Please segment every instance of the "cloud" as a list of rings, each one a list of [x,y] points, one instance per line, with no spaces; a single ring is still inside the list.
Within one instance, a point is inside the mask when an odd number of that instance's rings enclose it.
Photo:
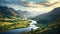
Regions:
[[[9,0],[11,1],[7,0],[0,0],[0,5],[4,6],[13,5],[17,5],[27,7],[32,7],[36,8],[41,7],[49,7],[54,5],[60,2],[60,0],[47,0],[43,2],[34,2],[32,1],[28,2],[25,0]]]
[[[31,2],[26,6],[31,7],[37,8],[40,7],[45,7],[42,5],[38,4],[35,2]]]
[[[6,6],[8,2],[5,0],[0,0],[0,6]]]
[[[32,13],[33,14],[34,12],[35,15],[40,14],[47,13],[54,9],[54,8],[59,7],[60,7],[60,0],[48,0],[44,2],[34,2],[30,1],[32,2],[28,2],[25,0],[15,0],[11,1],[7,0],[0,0],[0,7],[1,5],[4,6],[8,6],[13,8],[17,10],[27,11]]]
[[[25,2],[27,0],[22,0],[20,1]]]
[[[28,2],[27,2],[24,0],[0,0],[0,4],[2,4],[0,6],[5,6],[12,5],[16,5],[27,6]]]
[[[48,0],[44,2],[32,2],[27,5],[30,7],[49,7],[56,4],[60,2],[60,0]]]
[[[48,0],[45,2],[40,4],[47,6],[47,7],[51,6],[60,2],[60,0]]]
[[[59,1],[49,0],[48,1],[42,2],[34,2],[30,1],[32,2],[21,1],[13,3],[11,3],[13,4],[8,6],[10,6],[18,10],[22,10],[32,12],[41,13],[39,14],[46,13],[57,7],[60,7],[60,5]],[[56,7],[56,5],[57,5],[57,6]],[[15,7],[13,7],[13,6],[14,6]]]

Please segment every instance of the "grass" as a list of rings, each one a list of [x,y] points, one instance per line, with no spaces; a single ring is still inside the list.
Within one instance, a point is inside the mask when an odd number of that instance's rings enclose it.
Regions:
[[[6,19],[6,20],[2,21],[4,20],[1,21],[0,19],[0,32],[1,32],[14,29],[23,28],[28,27],[30,22],[32,21],[25,20],[21,20],[15,19],[11,21],[12,20]]]

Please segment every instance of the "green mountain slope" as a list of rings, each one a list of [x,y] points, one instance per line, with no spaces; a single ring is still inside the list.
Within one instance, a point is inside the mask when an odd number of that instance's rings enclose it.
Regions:
[[[60,18],[58,18],[49,25],[42,29],[37,29],[36,31],[32,30],[33,31],[28,34],[59,34],[60,30]]]
[[[0,32],[1,32],[14,29],[27,27],[29,26],[30,21],[24,19],[24,15],[20,14],[19,15],[17,11],[16,11],[12,8],[11,8],[0,6]]]

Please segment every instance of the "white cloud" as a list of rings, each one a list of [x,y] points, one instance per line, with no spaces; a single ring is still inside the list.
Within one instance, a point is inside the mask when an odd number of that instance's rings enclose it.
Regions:
[[[55,4],[60,2],[60,0],[47,0],[47,2],[41,4],[48,6],[51,6]]]
[[[22,0],[20,1],[25,2],[27,0]]]
[[[26,6],[31,7],[36,7],[34,8],[43,7],[45,6],[38,4],[34,2],[31,2]]]
[[[60,0],[48,0],[45,2],[39,3],[41,2],[35,3],[37,2],[27,2],[24,0],[22,0],[18,2],[8,3],[7,6],[11,7],[17,10],[27,11],[30,12],[35,15],[40,14],[47,13],[54,9],[54,8],[59,7],[60,7]],[[5,3],[4,2],[4,4],[5,4]]]
[[[52,4],[56,2],[59,2],[60,0],[48,0],[48,2]]]
[[[27,5],[30,7],[48,7],[56,4],[60,2],[60,0],[48,0],[44,2],[31,2]]]
[[[34,2],[30,2],[26,5],[25,6],[17,5],[19,6],[13,5],[16,7],[11,6],[17,10],[28,11],[32,13],[33,14],[34,12],[35,16],[37,14],[41,14],[50,12],[52,10],[57,7],[60,7],[60,2],[59,1],[49,0],[48,1],[43,4],[44,3],[40,4]],[[56,3],[57,2],[59,3]],[[23,2],[23,4],[24,4],[24,3]],[[52,4],[53,4],[53,5],[52,6]],[[57,6],[56,7],[56,5],[57,5]]]

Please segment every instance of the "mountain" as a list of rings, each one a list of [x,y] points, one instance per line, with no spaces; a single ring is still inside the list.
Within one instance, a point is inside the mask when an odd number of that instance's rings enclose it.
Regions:
[[[0,33],[5,31],[15,29],[28,27],[30,22],[32,21],[26,20],[24,19],[24,15],[23,15],[19,12],[13,9],[14,8],[3,7],[5,6],[0,6]]]
[[[0,14],[1,16],[0,17],[6,17],[10,18],[10,17],[15,15],[16,13],[16,11],[12,8],[11,8],[0,6]]]
[[[10,18],[15,17],[19,17],[24,18],[24,15],[23,15],[19,12],[13,9],[14,8],[3,7],[5,6],[0,6],[0,13],[1,17],[0,15],[1,18],[4,17]]]
[[[56,19],[60,17],[60,7],[54,9],[48,13],[42,14],[38,16],[37,16],[34,18],[32,19],[35,20],[40,24],[43,23],[41,24],[46,24],[47,25],[54,21]]]
[[[28,18],[32,18],[33,16],[31,12],[25,11],[18,10],[19,14],[23,14],[24,16]]]
[[[55,22],[53,22],[49,25],[42,29],[38,29],[34,31],[33,29],[30,33],[27,34],[60,34],[60,18],[58,18],[53,21]]]
[[[57,19],[44,29],[44,31],[39,34],[59,34],[60,30],[60,18],[57,18]]]

